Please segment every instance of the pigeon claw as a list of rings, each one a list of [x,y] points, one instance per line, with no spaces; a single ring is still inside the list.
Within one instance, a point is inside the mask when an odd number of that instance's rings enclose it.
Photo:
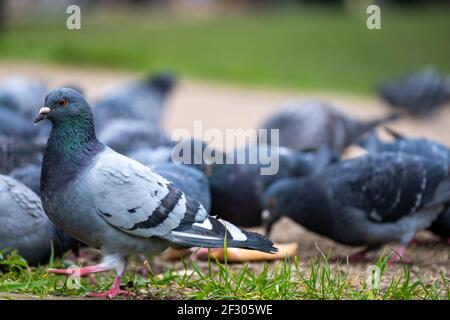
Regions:
[[[128,296],[126,297],[131,297],[135,296],[135,294],[126,290],[124,290],[120,289],[120,286],[121,276],[117,276],[113,282],[113,283],[109,290],[104,292],[91,292],[86,295],[89,297],[94,297],[106,299],[113,299],[119,295]]]

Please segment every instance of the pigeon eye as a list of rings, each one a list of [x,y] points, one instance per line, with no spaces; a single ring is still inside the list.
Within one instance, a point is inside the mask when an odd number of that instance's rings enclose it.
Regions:
[[[65,99],[59,99],[58,101],[57,99],[57,104],[60,106],[66,106],[67,104],[67,100]]]

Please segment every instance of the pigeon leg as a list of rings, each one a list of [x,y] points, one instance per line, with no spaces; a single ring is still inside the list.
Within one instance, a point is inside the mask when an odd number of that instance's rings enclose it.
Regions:
[[[109,290],[102,292],[92,292],[87,294],[88,297],[107,298],[112,299],[119,295],[130,296],[134,296],[134,294],[126,290],[120,289],[120,285],[121,279],[125,271],[126,267],[126,261],[119,256],[112,256],[108,257],[105,257],[103,264],[110,267],[109,269],[115,269],[117,274],[117,275],[112,284]]]
[[[106,271],[112,269],[100,264],[97,265],[79,268],[78,268],[56,269],[52,268],[47,269],[47,272],[52,273],[65,275],[70,276],[76,275],[77,276],[85,276],[90,274],[93,273]]]
[[[109,290],[108,290],[104,292],[91,292],[86,295],[89,297],[106,298],[113,299],[117,296],[119,295],[130,296],[134,296],[134,293],[130,292],[129,291],[120,289],[120,284],[122,276],[122,274],[118,274],[113,282],[113,283]]]
[[[47,269],[47,272],[52,273],[65,275],[70,276],[85,276],[93,273],[102,272],[114,269],[119,270],[121,275],[124,271],[126,263],[122,257],[114,255],[110,255],[103,258],[101,263],[91,266],[79,268],[56,269],[52,268]]]
[[[408,258],[405,254],[407,247],[407,245],[399,245],[395,251],[393,255],[389,260],[388,265],[392,266],[392,265],[400,263],[412,264],[412,259]]]

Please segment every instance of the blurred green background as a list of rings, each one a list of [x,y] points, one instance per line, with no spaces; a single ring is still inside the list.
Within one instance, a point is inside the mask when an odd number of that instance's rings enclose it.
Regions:
[[[350,91],[364,94],[372,91],[377,82],[385,78],[426,66],[432,65],[445,72],[450,72],[450,12],[448,6],[416,6],[382,5],[382,30],[368,30],[366,26],[366,9],[368,2],[323,6],[299,5],[291,2],[282,5],[246,6],[216,9],[205,6],[183,8],[147,5],[129,7],[123,4],[112,6],[91,6],[87,0],[80,3],[82,13],[82,30],[68,30],[65,25],[66,14],[64,5],[49,11],[44,7],[28,10],[13,8],[9,11],[7,5],[3,5],[2,30],[0,34],[0,58],[99,66],[142,71],[152,71],[170,69],[181,75],[202,79],[228,81],[246,84],[308,89]]]

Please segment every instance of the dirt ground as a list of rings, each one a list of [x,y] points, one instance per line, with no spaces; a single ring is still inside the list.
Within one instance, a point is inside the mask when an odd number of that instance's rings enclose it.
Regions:
[[[257,127],[261,120],[284,103],[308,97],[314,97],[332,101],[345,112],[358,118],[365,119],[386,114],[390,111],[374,96],[356,96],[349,94],[326,92],[309,92],[263,88],[244,87],[218,83],[213,83],[181,78],[168,103],[165,114],[164,125],[168,132],[178,128],[185,128],[192,132],[194,120],[202,120],[204,130],[208,128],[228,129]],[[80,85],[91,100],[99,96],[108,88],[127,79],[133,79],[140,74],[109,71],[99,69],[55,66],[8,61],[0,63],[0,79],[13,74],[33,75],[44,79],[53,87],[70,83]],[[339,245],[325,238],[313,234],[284,218],[279,224],[274,227],[273,240],[277,242],[295,242],[299,243],[298,256],[300,262],[307,262],[311,257],[319,255],[319,249],[326,253],[331,250],[333,256],[351,254],[359,249]],[[415,245],[410,247],[407,253],[414,261],[413,273],[432,280],[443,270],[448,276],[450,272],[450,245],[436,243],[425,245]],[[390,126],[396,130],[411,136],[425,136],[450,145],[450,105],[432,118],[421,120],[404,118]],[[352,272],[362,273],[366,270],[367,264],[355,264],[350,266]],[[418,236],[422,239],[429,239],[433,237],[425,231]],[[384,250],[389,250],[394,247],[387,246]],[[394,267],[393,271],[400,270],[400,267]]]

